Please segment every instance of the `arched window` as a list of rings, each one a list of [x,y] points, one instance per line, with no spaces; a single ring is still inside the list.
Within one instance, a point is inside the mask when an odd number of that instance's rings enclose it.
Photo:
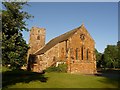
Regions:
[[[89,58],[89,54],[88,56],[89,52],[89,49],[87,49],[86,54],[87,61]]]
[[[70,48],[70,53],[73,54],[73,48]]]
[[[40,30],[38,30],[38,33],[40,33]]]
[[[40,36],[37,36],[37,40],[40,40]]]
[[[70,48],[70,54],[72,59],[74,59],[74,53],[73,48]]]
[[[76,60],[78,60],[78,48],[76,48]]]
[[[84,50],[83,49],[83,45],[81,48],[81,58],[83,61],[83,54]]]
[[[61,57],[63,60],[64,56],[64,48],[62,48],[61,51]]]
[[[53,60],[54,61],[56,61],[56,57],[54,55]]]

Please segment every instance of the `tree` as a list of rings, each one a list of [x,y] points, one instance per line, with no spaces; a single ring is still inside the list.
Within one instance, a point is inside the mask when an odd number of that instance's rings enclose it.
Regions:
[[[117,42],[118,52],[118,65],[120,69],[120,41]]]
[[[102,59],[102,55],[104,55],[96,50],[98,49],[95,49],[96,56],[97,68],[101,68],[102,66],[102,61],[103,63]]]
[[[29,31],[26,26],[27,26],[26,21],[26,20],[31,18],[32,16],[30,15],[26,12],[22,10],[24,5],[27,5],[27,2],[4,2],[2,3],[5,8],[5,10],[2,10],[2,61],[3,65],[11,65],[9,66],[13,69],[20,68],[24,63],[25,65],[25,58],[27,55],[27,51],[29,47],[28,46],[22,36],[22,31],[25,30],[25,31]]]
[[[0,9],[0,46],[1,48],[2,44],[2,11]],[[0,63],[2,63],[2,57],[1,59],[2,55],[2,49],[0,48],[0,59]]]
[[[106,64],[106,67],[111,68],[115,68],[119,67],[118,62],[119,61],[118,56],[118,47],[115,45],[107,45],[107,48],[105,48],[104,55],[104,60]]]

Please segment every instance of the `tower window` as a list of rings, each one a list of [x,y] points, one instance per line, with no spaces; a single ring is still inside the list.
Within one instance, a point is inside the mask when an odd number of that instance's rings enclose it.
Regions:
[[[40,36],[37,36],[37,40],[40,40]]]

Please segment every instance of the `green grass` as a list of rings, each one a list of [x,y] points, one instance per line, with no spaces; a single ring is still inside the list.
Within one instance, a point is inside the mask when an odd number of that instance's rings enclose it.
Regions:
[[[0,67],[0,72],[2,72],[11,71],[11,69],[9,69],[6,67]]]
[[[61,73],[54,72],[42,74],[36,73],[25,71],[19,70],[21,71],[8,71],[3,73],[3,84],[4,88],[116,88],[118,87],[118,83],[117,79],[112,79],[104,77],[88,75],[79,75],[75,74]]]

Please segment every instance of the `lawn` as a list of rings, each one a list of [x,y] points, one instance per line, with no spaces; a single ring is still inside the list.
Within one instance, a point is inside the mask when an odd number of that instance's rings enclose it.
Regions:
[[[3,84],[3,88],[118,88],[118,79],[116,78],[109,78],[100,76],[90,75],[71,74],[65,73],[61,73],[53,72],[47,73],[47,72],[43,74],[31,72],[20,70],[10,71],[11,70],[7,71],[4,71],[3,74],[2,82]]]

